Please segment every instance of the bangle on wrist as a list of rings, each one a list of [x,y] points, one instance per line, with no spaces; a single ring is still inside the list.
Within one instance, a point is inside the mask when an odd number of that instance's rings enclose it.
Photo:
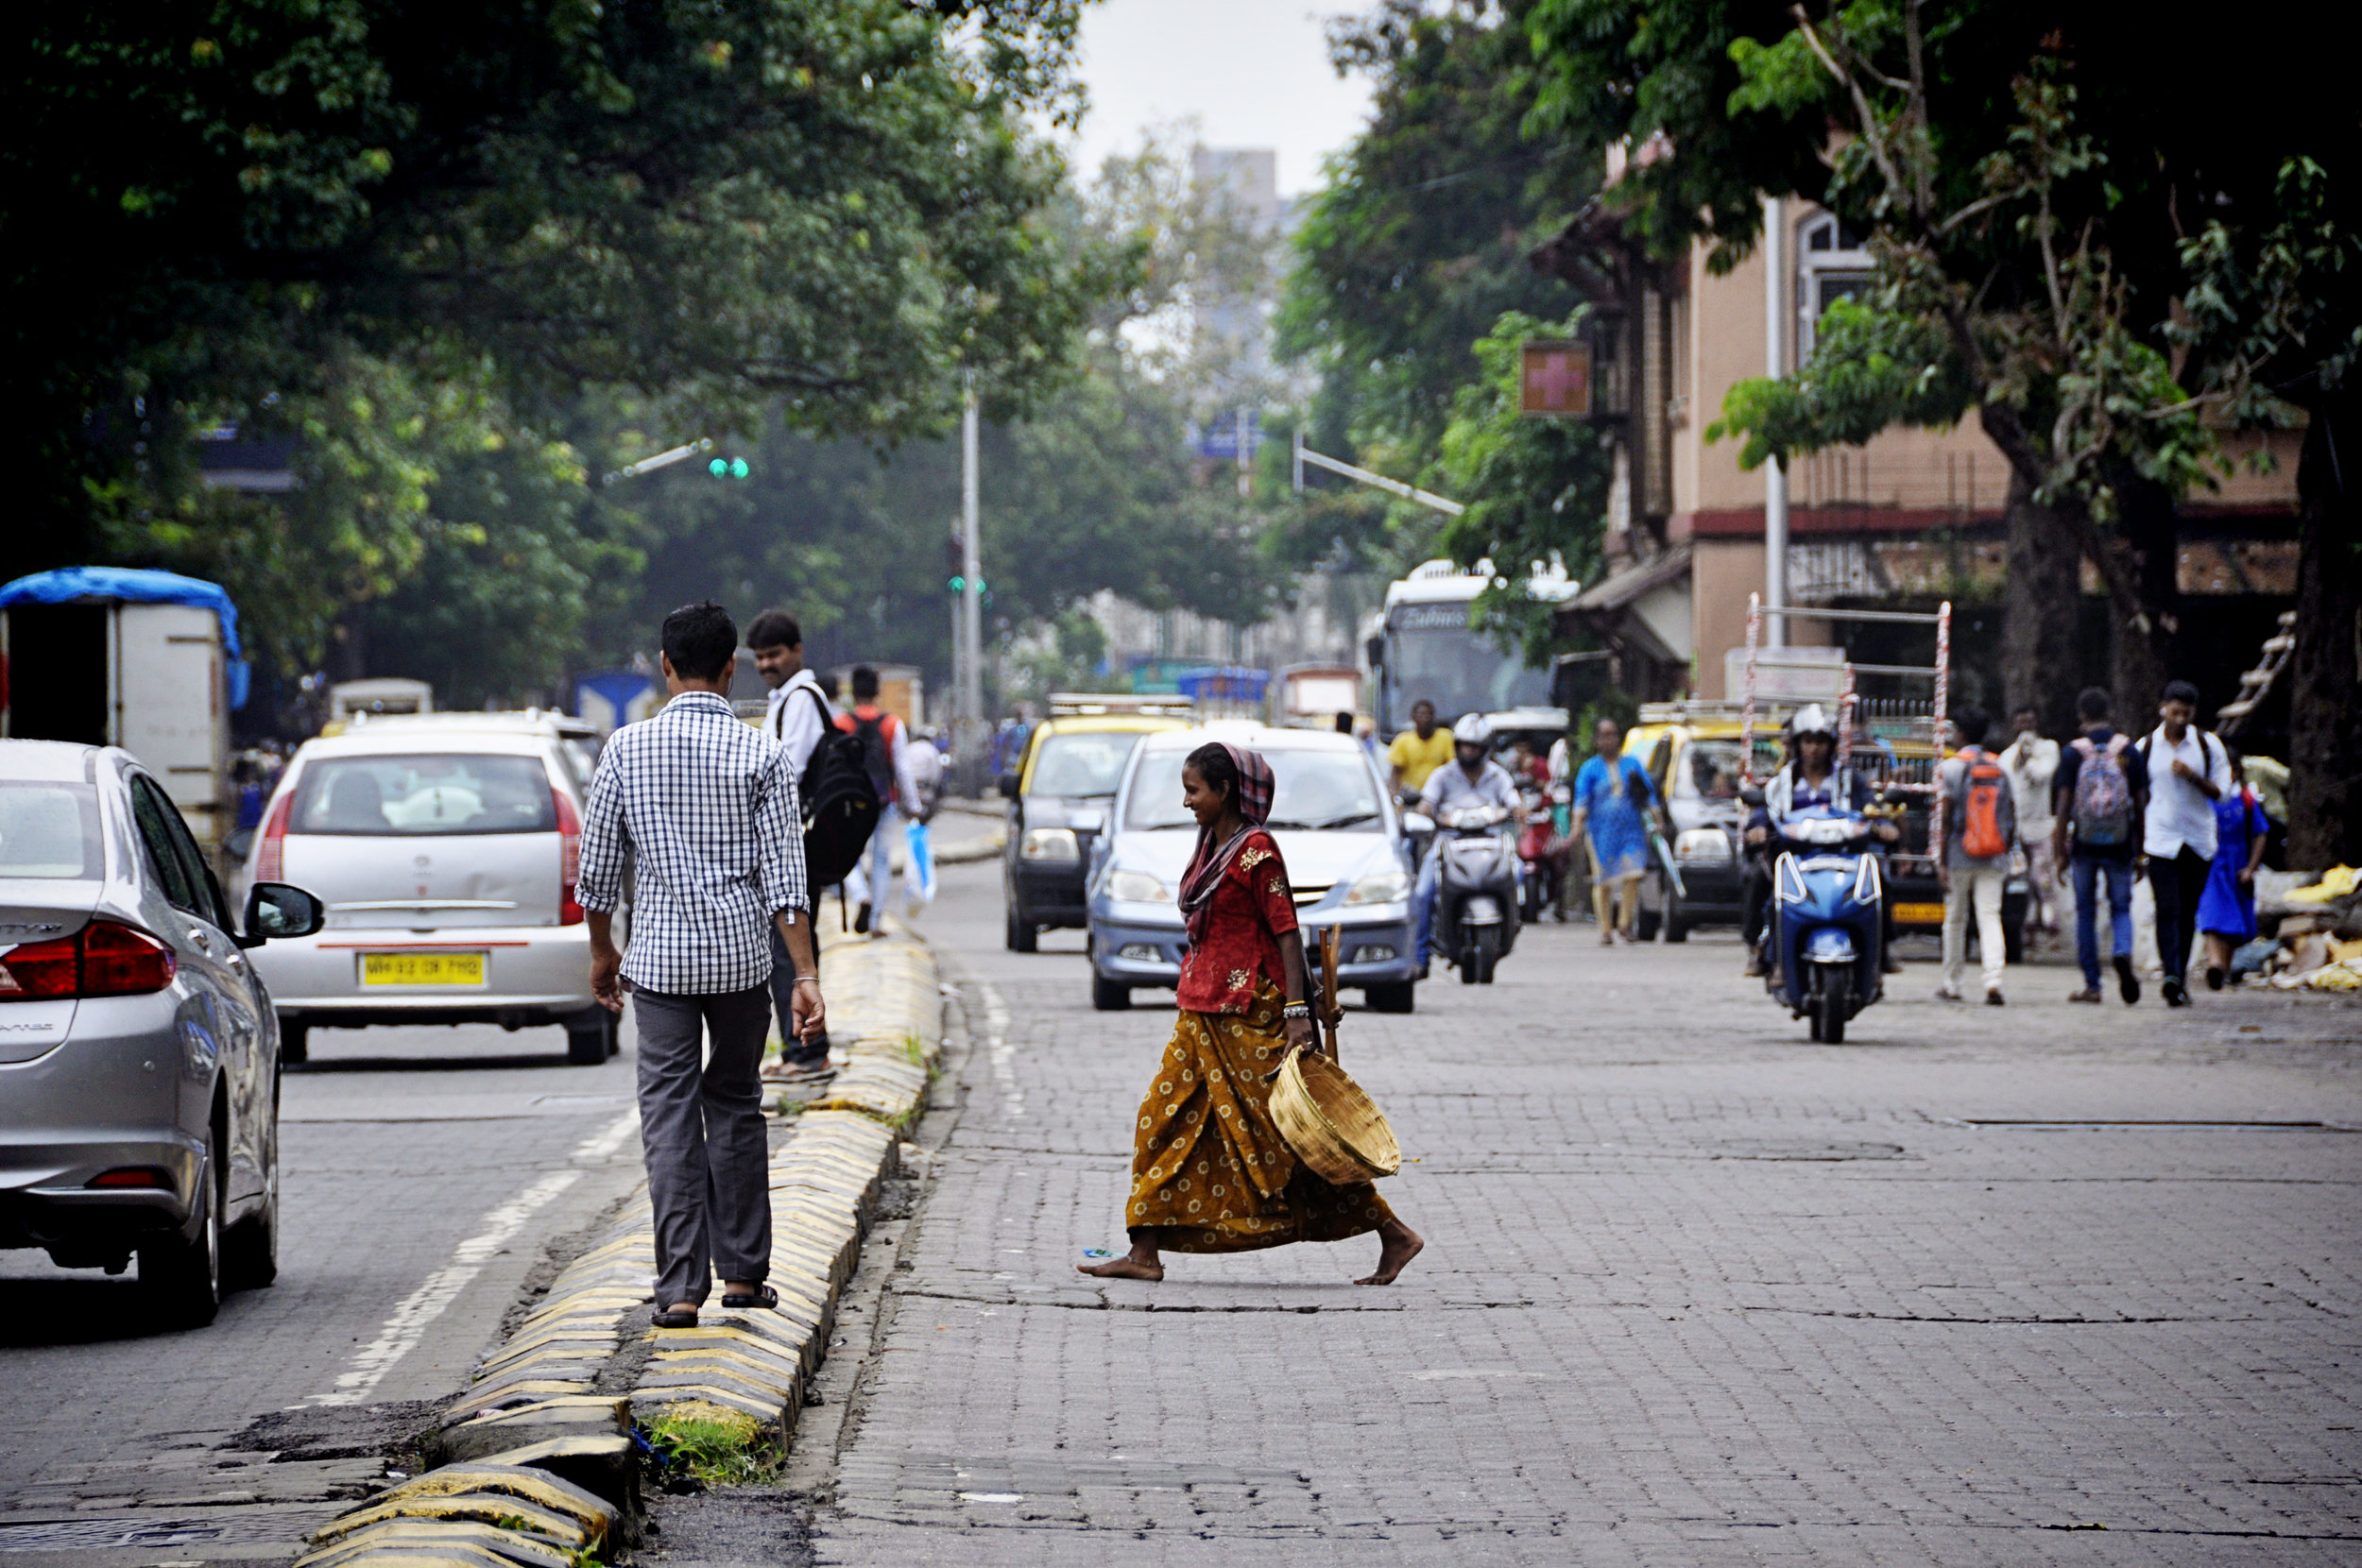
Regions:
[[[1288,1019],[1309,1018],[1310,1014],[1309,1003],[1301,1002],[1287,1003],[1283,1008],[1283,1017]]]

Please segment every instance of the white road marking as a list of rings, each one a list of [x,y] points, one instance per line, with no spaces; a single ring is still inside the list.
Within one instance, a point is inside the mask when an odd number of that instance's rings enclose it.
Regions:
[[[1021,1118],[1025,1113],[1024,1098],[1014,1069],[1014,1049],[1005,1038],[1011,1016],[997,989],[988,983],[978,982],[984,1007],[987,1054],[991,1071],[1000,1092],[1003,1115],[1012,1118]]]
[[[306,1403],[316,1406],[348,1406],[363,1403],[396,1364],[420,1342],[427,1329],[538,1212],[578,1182],[586,1167],[606,1163],[639,1128],[636,1109],[578,1146],[570,1156],[570,1167],[542,1175],[512,1199],[484,1215],[476,1234],[458,1243],[447,1263],[429,1276],[386,1319],[376,1338],[359,1348],[331,1391],[312,1396]]]

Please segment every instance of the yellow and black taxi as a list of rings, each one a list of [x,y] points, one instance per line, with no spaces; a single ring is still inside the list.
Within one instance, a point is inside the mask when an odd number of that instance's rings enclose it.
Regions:
[[[1093,843],[1106,828],[1106,815],[1135,745],[1148,733],[1190,727],[1191,706],[1189,697],[1062,692],[1050,697],[1050,716],[1035,727],[1014,769],[1001,775],[999,786],[1011,804],[1004,855],[1005,945],[1011,951],[1033,952],[1044,928],[1081,928],[1087,924],[1086,878]]]

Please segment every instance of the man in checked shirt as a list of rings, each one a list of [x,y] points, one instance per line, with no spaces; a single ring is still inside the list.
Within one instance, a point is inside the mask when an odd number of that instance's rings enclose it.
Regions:
[[[784,751],[736,717],[727,697],[738,633],[727,610],[710,602],[676,608],[662,623],[662,665],[671,700],[654,718],[618,729],[605,749],[590,793],[580,848],[578,896],[589,916],[593,992],[602,1005],[620,1013],[625,989],[636,994],[638,1092],[659,1267],[654,1321],[659,1327],[693,1327],[718,1264],[727,1308],[772,1307],[779,1298],[765,1283],[771,1248],[766,1135],[758,1071],[770,1020],[772,951],[765,926],[776,926],[797,976],[791,1003],[793,1031],[806,1039],[823,1028],[826,1013],[815,977],[796,780]],[[627,856],[636,858],[636,901],[627,954],[617,953],[610,930]]]

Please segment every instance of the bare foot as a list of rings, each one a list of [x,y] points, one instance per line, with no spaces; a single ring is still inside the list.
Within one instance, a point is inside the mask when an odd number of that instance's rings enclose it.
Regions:
[[[1155,1283],[1163,1280],[1164,1270],[1160,1263],[1142,1261],[1124,1255],[1098,1265],[1077,1265],[1078,1271],[1086,1275],[1105,1279],[1133,1279]]]
[[[1381,1251],[1378,1271],[1355,1282],[1364,1286],[1383,1286],[1392,1284],[1405,1268],[1424,1248],[1424,1239],[1397,1220],[1391,1231],[1381,1231]]]

